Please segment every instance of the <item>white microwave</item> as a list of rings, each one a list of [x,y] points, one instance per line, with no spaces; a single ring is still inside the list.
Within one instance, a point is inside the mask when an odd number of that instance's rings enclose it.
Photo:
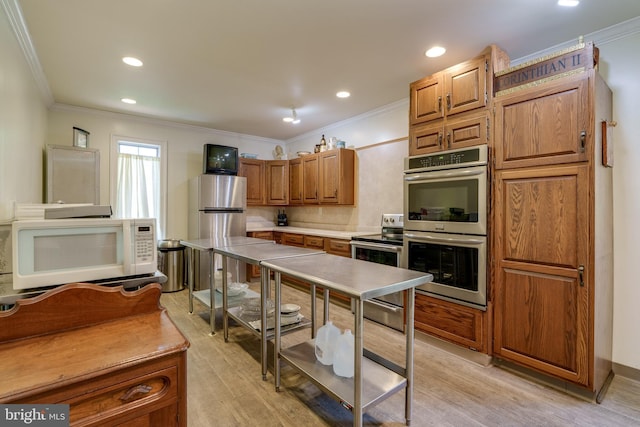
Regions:
[[[85,219],[53,219],[13,221],[12,226],[13,289],[27,289],[69,283],[148,274],[157,271],[156,231],[155,219],[132,219],[89,218]]]

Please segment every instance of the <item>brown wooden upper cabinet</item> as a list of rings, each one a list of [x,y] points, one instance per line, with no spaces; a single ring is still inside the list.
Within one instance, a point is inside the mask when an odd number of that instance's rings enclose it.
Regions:
[[[319,153],[320,164],[319,165],[319,203],[323,204],[327,203],[345,205],[354,205],[355,150],[339,149]]]
[[[491,105],[493,92],[493,72],[508,67],[509,59],[505,52],[493,45],[486,48],[479,56],[417,81],[410,84],[410,106],[409,155],[426,154],[446,150],[490,143],[490,116],[488,112]]]
[[[348,149],[335,149],[302,157],[302,191],[304,204],[322,204],[353,205],[355,201],[355,151]],[[299,182],[291,182],[290,187],[297,186]],[[292,174],[291,179],[301,179]]]
[[[274,205],[287,205],[289,188],[288,163],[286,160],[269,160],[249,159],[241,158],[238,173],[239,176],[247,177],[247,206]]]
[[[457,65],[446,70],[412,83],[410,92],[411,110],[410,124],[414,125],[442,118],[446,116],[468,111],[486,106],[489,95],[487,91],[488,73],[488,59],[483,55]]]
[[[252,206],[270,205],[279,206],[314,204],[354,205],[355,201],[355,151],[348,149],[335,149],[290,160],[276,160],[240,159],[239,176],[247,177],[247,205]]]
[[[241,158],[239,164],[238,175],[246,178],[247,182],[246,190],[248,206],[255,205],[265,205],[265,161],[263,160]]]
[[[586,161],[593,147],[587,145],[587,132],[589,128],[589,109],[584,107],[588,105],[588,80],[579,75],[546,84],[538,88],[517,93],[510,96],[498,97],[494,103],[495,111],[496,132],[501,133],[496,138],[495,152],[497,169],[534,166]]]
[[[303,171],[302,158],[296,158],[289,161],[289,205],[299,205],[303,204]]]
[[[410,136],[411,155],[425,154],[443,150],[447,150],[468,147],[478,145],[488,144],[490,135],[490,116],[488,111],[481,111],[467,114],[445,120],[439,120],[411,127],[409,132]]]
[[[287,205],[289,201],[289,166],[287,160],[274,160],[272,161],[266,161],[266,177],[265,181],[266,187],[266,201],[267,205]]]
[[[303,186],[303,204],[317,204],[319,199],[318,196],[318,188],[319,166],[320,160],[317,154],[307,155],[302,158]]]

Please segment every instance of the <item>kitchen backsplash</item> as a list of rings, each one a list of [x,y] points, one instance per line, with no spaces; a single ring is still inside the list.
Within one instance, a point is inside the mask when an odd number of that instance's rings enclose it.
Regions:
[[[0,274],[8,273],[12,273],[12,261],[11,238],[11,224],[0,224]]]

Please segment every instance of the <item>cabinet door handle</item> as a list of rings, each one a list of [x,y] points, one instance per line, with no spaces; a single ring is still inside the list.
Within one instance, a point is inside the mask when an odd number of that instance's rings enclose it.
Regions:
[[[584,153],[585,152],[586,138],[586,131],[584,130],[583,129],[580,133],[580,152]]]
[[[442,144],[443,138],[442,133],[438,133],[438,146],[442,148]]]
[[[451,148],[451,132],[447,132],[447,142],[448,148]]]
[[[124,402],[130,401],[130,400],[139,398],[143,395],[148,394],[152,390],[151,386],[144,384],[140,384],[130,388],[124,395],[120,397],[120,400]]]
[[[451,109],[451,98],[450,93],[447,93],[446,98],[447,107],[447,111],[450,111]]]
[[[439,96],[438,99],[438,107],[437,111],[440,112],[442,111],[442,96]]]
[[[584,287],[584,266],[582,265],[581,264],[578,268],[580,285],[582,287]]]

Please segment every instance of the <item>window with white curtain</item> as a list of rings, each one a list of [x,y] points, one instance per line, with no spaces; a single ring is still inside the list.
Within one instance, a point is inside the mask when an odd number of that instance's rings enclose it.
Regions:
[[[113,216],[119,218],[156,218],[158,229],[158,238],[164,235],[164,198],[164,194],[166,190],[165,169],[166,160],[164,155],[166,143],[139,139],[114,136],[112,140],[111,159],[111,176],[112,188],[111,195]]]

